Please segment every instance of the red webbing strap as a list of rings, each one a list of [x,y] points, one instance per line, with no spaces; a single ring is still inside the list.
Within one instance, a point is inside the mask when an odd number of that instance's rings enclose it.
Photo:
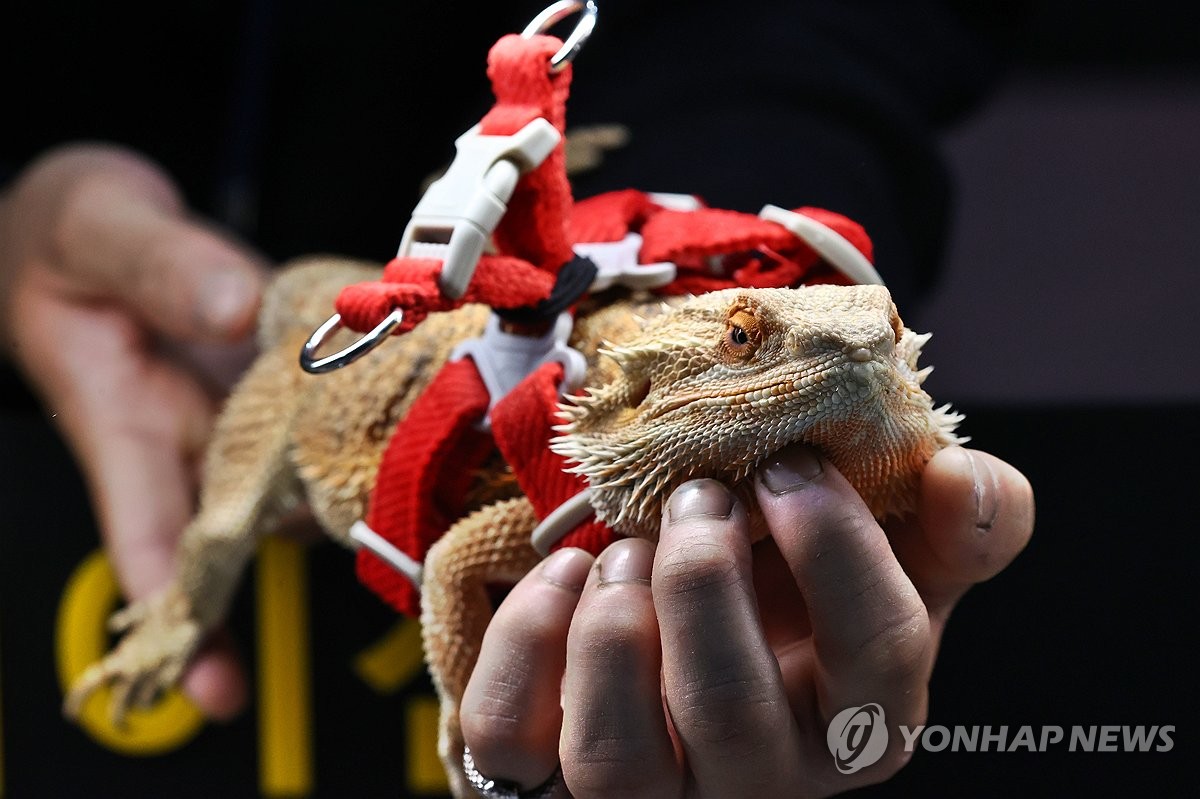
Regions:
[[[804,206],[792,210],[797,213],[807,216],[829,227],[845,238],[869,260],[874,264],[873,244],[864,227],[850,218],[838,213],[821,208]]]
[[[381,461],[366,518],[369,527],[419,563],[429,548],[462,513],[464,496],[478,469],[494,447],[490,437],[474,428],[487,412],[490,397],[473,363],[466,359],[446,364],[400,422]],[[419,613],[419,594],[407,579],[366,549],[357,551],[357,572],[360,580],[399,611],[415,616]]]
[[[409,332],[432,312],[452,310],[468,303],[482,303],[499,309],[531,306],[549,297],[554,284],[554,276],[520,259],[501,255],[484,255],[463,297],[451,301],[441,294],[437,281],[442,269],[442,261],[433,259],[395,258],[386,266],[381,280],[364,282],[347,286],[341,290],[335,304],[345,326],[360,332],[369,331],[395,308],[404,308],[404,318],[398,328],[399,333]]]
[[[660,207],[643,192],[630,189],[602,194],[577,202],[568,228],[574,242],[608,242],[621,240],[628,232],[637,232],[644,238],[638,261],[642,263],[669,261],[679,267],[677,280],[655,291],[666,294],[699,293],[734,287],[774,287],[797,286],[803,283],[848,282],[847,278],[824,262],[806,243],[778,224],[750,214],[714,208],[680,211]],[[862,227],[845,216],[819,208],[801,207],[794,211],[813,219],[841,234],[869,260],[873,260],[872,243]],[[721,267],[715,270],[708,260],[714,256],[721,257]]]
[[[652,201],[646,193],[635,189],[627,189],[602,193],[575,203],[567,228],[572,242],[610,242],[622,240],[627,233],[640,231],[648,218],[663,209]]]
[[[650,218],[640,231],[643,237],[642,260],[649,262],[664,261],[690,265],[695,264],[710,256],[748,250],[764,245],[778,251],[795,244],[797,240],[793,234],[778,224],[750,214],[715,208],[704,208],[693,211],[664,210]]]
[[[508,203],[508,210],[493,234],[498,251],[523,258],[554,275],[573,255],[565,223],[571,212],[572,198],[565,166],[565,140],[566,106],[572,73],[570,65],[558,72],[551,72],[550,59],[562,45],[562,41],[553,36],[537,35],[527,39],[511,33],[497,41],[488,55],[488,73],[497,102],[479,123],[483,135],[512,135],[538,117],[548,120],[564,137],[543,163],[522,177]]]
[[[566,460],[549,449],[549,439],[557,434],[551,429],[556,419],[559,399],[558,388],[563,376],[562,365],[550,362],[540,367],[497,403],[490,415],[496,445],[512,468],[522,491],[529,499],[539,519],[543,519],[563,503],[587,487],[586,482],[581,476],[566,472]],[[593,518],[578,527],[557,546],[577,546],[597,554],[617,537],[608,527]]]
[[[850,283],[850,279],[831,267],[803,241],[782,226],[754,215],[721,209],[704,208],[687,212],[664,210],[651,216],[642,227],[643,246],[640,255],[641,262],[671,261],[679,267],[678,279],[657,291],[664,294],[697,293],[732,287],[793,287],[805,283]],[[803,207],[794,210],[826,225],[847,239],[868,258],[872,258],[871,244],[862,227],[844,216],[821,209]],[[714,256],[726,256],[722,273],[714,274],[707,261]]]

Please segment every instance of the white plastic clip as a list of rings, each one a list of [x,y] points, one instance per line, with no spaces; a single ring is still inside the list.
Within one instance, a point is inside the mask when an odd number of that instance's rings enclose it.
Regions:
[[[588,291],[597,292],[618,285],[633,289],[648,289],[665,285],[675,280],[677,269],[673,263],[665,262],[639,264],[638,259],[643,240],[638,233],[628,233],[622,240],[613,242],[596,242],[578,243],[572,246],[575,254],[589,258],[599,270]]]
[[[485,247],[504,213],[521,174],[539,166],[559,143],[561,136],[550,122],[538,117],[510,136],[482,135],[478,124],[456,139],[456,156],[445,174],[429,187],[417,205],[403,235],[397,256],[441,258],[444,263],[438,287],[447,298],[456,299],[464,294]]]
[[[857,248],[838,232],[814,219],[780,207],[768,204],[759,213],[760,218],[780,224],[807,244],[833,267],[857,284],[884,284],[883,279],[868,260]]]
[[[485,431],[490,430],[490,410],[523,379],[545,363],[556,362],[563,364],[564,377],[560,390],[565,393],[576,389],[582,384],[586,370],[586,360],[581,353],[566,345],[573,327],[573,319],[570,313],[564,312],[557,317],[554,327],[541,337],[526,336],[502,331],[500,318],[494,313],[490,316],[483,336],[460,343],[452,352],[449,360],[455,361],[465,357],[472,358],[490,395],[488,414],[480,427]]]
[[[664,192],[649,192],[647,196],[652,202],[664,208],[675,211],[688,212],[699,210],[705,206],[696,195]]]
[[[389,542],[369,527],[365,522],[360,520],[355,522],[350,528],[349,537],[358,545],[370,551],[410,581],[419,592],[422,586],[423,572],[422,565]]]
[[[563,538],[595,512],[590,503],[591,489],[584,489],[569,499],[549,514],[536,526],[531,535],[531,545],[543,558],[549,554],[551,547]]]

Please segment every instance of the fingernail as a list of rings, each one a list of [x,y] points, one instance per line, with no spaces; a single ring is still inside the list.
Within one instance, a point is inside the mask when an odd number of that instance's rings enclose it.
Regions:
[[[688,482],[679,487],[671,496],[668,506],[668,516],[671,523],[691,518],[704,517],[722,519],[728,518],[733,511],[734,498],[730,491],[720,482],[709,479],[702,479]]]
[[[791,446],[776,453],[768,459],[759,473],[761,481],[768,490],[775,494],[784,494],[801,488],[821,475],[823,470],[820,458],[812,448],[805,446]]]
[[[970,465],[974,486],[973,490],[976,509],[976,528],[982,532],[990,531],[994,524],[998,514],[998,499],[999,493],[995,473],[985,457],[978,453],[963,449],[963,453],[967,456]]]
[[[581,549],[564,549],[555,552],[542,562],[541,575],[544,580],[569,590],[577,592],[582,590],[592,563],[592,557]]]
[[[653,556],[652,548],[638,540],[626,540],[615,543],[603,552],[597,562],[600,583],[604,584],[641,581],[646,581],[650,579]]]
[[[223,271],[207,276],[202,283],[200,297],[201,306],[200,311],[205,325],[215,333],[224,333],[244,321],[258,295],[257,285],[240,272]]]

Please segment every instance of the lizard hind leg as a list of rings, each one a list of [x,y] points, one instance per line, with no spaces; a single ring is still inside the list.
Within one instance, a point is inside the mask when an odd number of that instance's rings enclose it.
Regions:
[[[480,651],[483,636],[492,615],[488,584],[517,582],[541,559],[530,543],[530,534],[538,522],[530,503],[523,497],[490,505],[462,519],[443,536],[426,556],[422,593],[422,627],[426,658],[440,702],[438,751],[456,797],[476,796],[465,779],[462,768],[463,740],[459,720],[460,703]]]
[[[112,691],[108,704],[110,717],[116,726],[122,727],[127,713],[133,707],[151,705],[163,691],[174,686],[204,636],[200,625],[192,618],[186,598],[173,585],[164,592],[133,604],[113,615],[108,626],[113,633],[128,631],[114,650],[101,660],[89,666],[72,683],[64,700],[63,711],[68,718],[78,718],[88,697],[104,686],[110,686]]]
[[[175,577],[160,593],[138,600],[111,616],[110,630],[124,634],[112,652],[74,678],[64,701],[64,714],[76,719],[89,696],[107,685],[112,688],[108,712],[119,725],[131,707],[150,705],[162,692],[175,686],[206,635],[223,619],[246,562],[252,557],[259,536],[268,530],[276,514],[295,501],[296,486],[288,460],[291,420],[303,394],[303,375],[296,363],[297,339],[261,355],[232,394],[217,423],[206,457],[199,511],[183,532],[175,560]]]

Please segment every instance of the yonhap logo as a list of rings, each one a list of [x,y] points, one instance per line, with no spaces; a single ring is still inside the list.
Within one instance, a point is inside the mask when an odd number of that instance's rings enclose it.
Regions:
[[[838,770],[844,774],[852,774],[877,762],[885,752],[888,742],[888,736],[883,709],[879,704],[871,703],[862,706],[848,708],[838,713],[832,720],[827,731],[827,743]]]

